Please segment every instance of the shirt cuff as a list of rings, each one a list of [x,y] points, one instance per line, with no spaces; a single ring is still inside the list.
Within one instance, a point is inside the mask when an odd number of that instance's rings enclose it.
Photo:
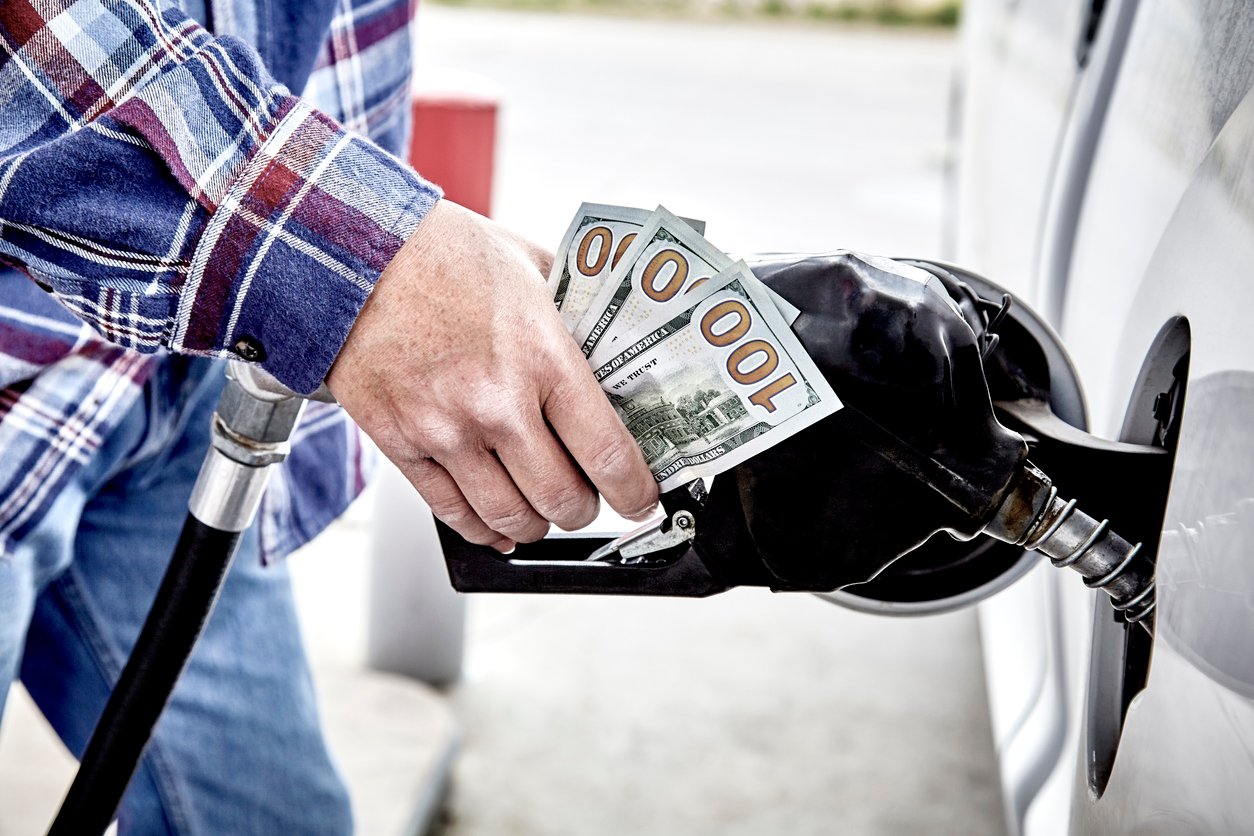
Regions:
[[[276,126],[217,206],[196,245],[169,341],[174,351],[219,354],[257,363],[293,391],[308,395],[323,382],[358,314],[384,268],[443,193],[396,158],[297,99],[285,96],[276,114]]]

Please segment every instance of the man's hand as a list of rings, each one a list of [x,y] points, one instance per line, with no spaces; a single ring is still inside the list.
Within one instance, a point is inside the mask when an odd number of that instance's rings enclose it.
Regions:
[[[544,283],[553,256],[488,220],[447,200],[437,203],[383,273],[349,335],[326,381],[336,398],[423,495],[436,515],[468,540],[504,551],[544,536],[550,521],[567,530],[582,527],[596,517],[598,490],[618,513],[637,520],[649,514],[657,502],[657,488],[636,444],[594,380],[583,356],[562,324]]]

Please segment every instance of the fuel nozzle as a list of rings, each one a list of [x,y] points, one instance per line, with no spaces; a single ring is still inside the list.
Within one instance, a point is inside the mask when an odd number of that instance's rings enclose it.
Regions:
[[[439,529],[452,580],[458,590],[704,596],[741,586],[862,596],[892,604],[876,611],[909,612],[913,601],[948,601],[947,607],[973,603],[1026,571],[1034,549],[1108,594],[1120,617],[1152,629],[1154,602],[1154,551],[1132,543],[1127,534],[1152,542],[1156,530],[1132,504],[1148,507],[1145,491],[1165,497],[1171,462],[1162,449],[1107,441],[1082,432],[1083,404],[1066,354],[1048,325],[989,281],[939,262],[894,260],[840,251],[814,255],[768,255],[748,259],[754,274],[801,312],[791,327],[843,403],[843,409],[705,483],[695,483],[662,495],[665,517],[652,525],[613,541],[561,537],[523,545],[509,558],[466,543],[448,528]],[[1124,537],[1059,495],[1047,473],[1083,507],[1109,516]]]
[[[926,570],[926,552],[942,553],[953,540],[975,543],[986,537],[1047,555],[1055,566],[1079,571],[1089,587],[1105,592],[1122,618],[1151,630],[1154,607],[1154,557],[1061,495],[1045,471],[1057,467],[1065,490],[1089,469],[1077,462],[1108,465],[1102,472],[1124,472],[1131,481],[1162,467],[1161,451],[1103,441],[1062,423],[1049,407],[1051,376],[1041,343],[1057,340],[1039,321],[1037,334],[1026,333],[1023,316],[1011,316],[1011,296],[985,286],[977,289],[943,264],[869,258],[848,252],[805,257],[765,257],[751,266],[766,283],[803,311],[794,328],[847,407],[809,435],[802,434],[740,468],[740,491],[754,541],[769,566],[791,586],[824,583],[855,590],[898,563]],[[839,562],[816,559],[816,553],[841,554]],[[1110,497],[1089,495],[1104,508]],[[793,483],[802,472],[810,474],[802,486]]]
[[[1047,475],[1028,462],[1023,469],[1022,475],[983,532],[991,537],[1047,555],[1055,567],[1072,569],[1084,576],[1087,587],[1105,592],[1110,598],[1114,608],[1128,623],[1139,623],[1152,633],[1155,598],[1154,563],[1145,555],[1142,543],[1132,544],[1113,530],[1108,520],[1098,521],[1078,508],[1076,500],[1063,500]]]

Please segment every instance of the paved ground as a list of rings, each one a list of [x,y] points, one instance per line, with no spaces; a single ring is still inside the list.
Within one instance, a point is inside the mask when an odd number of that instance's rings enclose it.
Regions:
[[[426,66],[475,72],[497,83],[505,102],[497,184],[496,217],[554,247],[581,200],[615,201],[637,205],[664,203],[678,213],[706,219],[711,239],[731,250],[750,251],[840,247],[937,255],[940,244],[941,179],[948,84],[954,48],[953,36],[786,26],[671,22],[480,11],[428,5],[421,10],[419,60]]]
[[[853,614],[811,598],[745,590],[701,602],[481,596],[471,600],[466,675],[446,696],[361,673],[369,528],[366,504],[294,561],[310,646],[328,691],[326,714],[360,803],[363,833],[393,833],[424,790],[419,785],[449,738],[449,706],[462,726],[463,742],[446,836],[776,834],[996,834],[1002,832],[973,616],[968,613],[905,622]],[[668,207],[706,220],[711,239],[732,251],[850,248],[916,255],[938,255],[946,88],[954,43],[942,36],[554,17],[432,7],[422,9],[422,63],[483,73],[505,92],[496,215],[551,247],[584,199]],[[17,694],[0,737],[0,833],[40,833],[73,768]]]

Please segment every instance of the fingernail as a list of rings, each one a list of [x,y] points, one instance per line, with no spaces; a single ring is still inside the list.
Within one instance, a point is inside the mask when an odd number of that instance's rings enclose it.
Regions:
[[[658,508],[658,503],[654,502],[643,510],[635,513],[623,515],[628,519],[637,522],[643,521],[654,515]]]
[[[493,544],[492,548],[505,556],[511,554],[516,550],[516,542],[507,539],[503,539]]]

